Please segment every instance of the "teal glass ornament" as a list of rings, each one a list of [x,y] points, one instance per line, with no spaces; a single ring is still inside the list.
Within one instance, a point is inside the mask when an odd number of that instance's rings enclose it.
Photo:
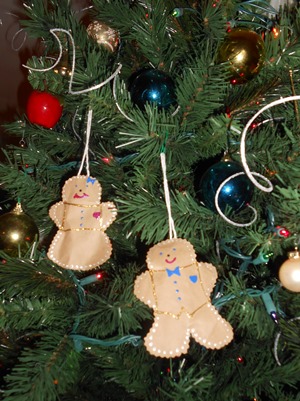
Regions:
[[[235,161],[227,160],[223,160],[211,166],[203,175],[200,180],[197,192],[201,201],[203,202],[205,206],[211,210],[216,212],[215,201],[216,193],[221,184],[228,178],[233,175],[244,171],[241,165]],[[218,198],[218,204],[223,214],[227,206],[231,207],[235,211],[240,211],[251,201],[253,194],[254,187],[252,183],[249,179],[246,174],[241,174],[225,183],[220,191]]]
[[[146,69],[131,76],[129,86],[130,93],[132,102],[142,110],[144,110],[147,103],[154,104],[158,107],[159,110],[166,109],[177,104],[176,100],[175,85],[173,79],[166,73],[160,70],[154,69]]]

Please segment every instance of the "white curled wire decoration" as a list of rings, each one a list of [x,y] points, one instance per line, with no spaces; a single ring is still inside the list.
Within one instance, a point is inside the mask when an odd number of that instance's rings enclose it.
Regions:
[[[273,351],[276,362],[277,362],[278,366],[282,366],[282,365],[279,359],[278,354],[278,345],[281,334],[281,331],[279,331],[276,336],[275,338]],[[296,317],[291,319],[287,322],[292,322],[296,320],[300,320],[300,317]]]
[[[77,132],[75,125],[77,116],[78,116],[78,108],[77,108],[73,116],[72,121],[72,128],[75,135],[78,140],[81,140],[81,137]]]
[[[256,187],[265,192],[271,192],[273,189],[273,185],[270,180],[268,180],[265,176],[263,181],[267,182],[268,186],[264,186],[259,183],[254,177],[254,173],[250,171],[246,158],[246,137],[248,129],[258,116],[265,111],[275,106],[289,102],[293,101],[300,100],[300,95],[292,96],[282,98],[272,102],[261,109],[250,119],[244,128],[241,136],[240,147],[241,162],[242,162],[244,170],[248,177]],[[261,179],[264,176],[260,176]]]
[[[225,184],[236,177],[240,176],[241,175],[245,175],[245,172],[239,172],[230,176],[223,181],[219,186],[216,192],[214,202],[215,200],[215,206],[218,212],[225,221],[232,225],[239,227],[246,227],[252,225],[257,219],[257,212],[255,208],[250,205],[246,206],[251,209],[253,211],[254,215],[253,219],[250,222],[246,223],[238,223],[231,220],[226,216],[224,214],[220,208],[219,205],[219,196],[222,189]],[[267,180],[266,177],[265,177],[258,173],[252,172],[253,175],[259,176],[262,180]]]
[[[180,108],[179,104],[175,110],[171,115],[173,117],[179,112]]]
[[[128,121],[133,122],[135,121],[129,117],[122,109],[118,102],[116,92],[116,87],[117,75],[116,75],[113,80],[113,96],[117,107],[119,111]]]
[[[13,36],[11,44],[13,50],[17,52],[18,51],[23,47],[27,39],[27,34],[24,29],[19,29]],[[23,31],[24,35],[20,45],[19,46],[15,46],[15,43],[18,37]]]
[[[27,34],[24,28],[22,28],[15,32],[14,34],[11,41],[11,46],[12,50],[16,52],[20,50],[24,45],[27,39]],[[23,39],[21,40],[21,44],[18,46],[15,45],[15,43],[18,37],[21,33],[24,33]],[[19,16],[13,13],[9,12],[5,12],[5,15],[11,16],[17,18],[15,19],[19,19]],[[0,19],[0,25],[2,21]]]
[[[49,31],[56,39],[59,45],[59,55],[56,61],[51,67],[42,69],[33,68],[23,64],[23,68],[24,67],[30,70],[40,72],[44,72],[49,71],[56,67],[60,61],[63,53],[63,47],[61,41],[56,32],[62,32],[68,35],[70,39],[72,47],[72,63],[71,76],[69,82],[69,86],[68,93],[75,95],[87,93],[102,87],[112,80],[122,69],[122,65],[120,64],[114,73],[108,78],[104,81],[96,85],[86,89],[77,91],[73,91],[72,87],[73,83],[73,77],[75,69],[76,56],[75,43],[73,38],[69,31],[59,28],[54,28]]]

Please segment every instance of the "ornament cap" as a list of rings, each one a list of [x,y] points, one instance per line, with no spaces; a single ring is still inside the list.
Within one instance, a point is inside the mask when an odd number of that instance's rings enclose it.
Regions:
[[[233,160],[231,156],[227,150],[224,152],[224,154],[221,160],[225,162],[232,162]]]
[[[18,201],[14,209],[13,208],[13,213],[18,214],[24,213],[23,212],[23,210],[20,202]]]
[[[295,250],[288,253],[288,258],[291,259],[296,259],[300,258],[300,251],[296,248]]]

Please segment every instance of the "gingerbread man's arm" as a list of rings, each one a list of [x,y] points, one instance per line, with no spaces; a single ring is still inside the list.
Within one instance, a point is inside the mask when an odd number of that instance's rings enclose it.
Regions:
[[[63,223],[64,211],[65,205],[64,207],[64,202],[60,201],[52,206],[51,207],[49,211],[49,215],[52,220],[54,221],[58,228],[62,227]]]
[[[101,228],[105,229],[116,219],[117,215],[117,209],[114,203],[112,202],[104,202],[102,203],[101,204],[101,213],[100,220]]]
[[[141,301],[149,306],[149,307],[153,308],[157,307],[155,297],[153,290],[153,283],[151,275],[149,271],[146,271],[137,277],[134,284],[134,293],[137,298]]]
[[[218,276],[217,273],[216,267],[209,263],[201,262],[197,262],[199,273],[200,276],[203,289],[206,295],[209,297],[215,285]]]

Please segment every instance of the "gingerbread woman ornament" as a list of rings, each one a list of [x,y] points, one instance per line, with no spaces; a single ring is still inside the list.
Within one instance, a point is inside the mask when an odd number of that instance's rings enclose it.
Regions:
[[[187,353],[191,336],[201,345],[210,349],[219,349],[230,343],[233,338],[233,330],[231,326],[219,313],[215,307],[211,304],[210,295],[217,279],[217,270],[212,264],[196,261],[196,255],[191,243],[184,239],[175,238],[158,243],[150,249],[147,255],[147,262],[148,270],[137,277],[135,281],[134,292],[139,299],[154,310],[154,323],[145,338],[145,346],[151,355],[168,358]]]
[[[117,211],[114,203],[110,202],[101,203],[101,186],[97,179],[84,175],[77,175],[67,180],[63,187],[62,196],[62,200],[51,207],[49,211],[50,216],[57,226],[58,230],[51,244],[47,254],[49,258],[58,265],[67,269],[84,271],[94,269],[108,260],[112,251],[112,246],[110,240],[105,231],[110,224],[116,219]]]

